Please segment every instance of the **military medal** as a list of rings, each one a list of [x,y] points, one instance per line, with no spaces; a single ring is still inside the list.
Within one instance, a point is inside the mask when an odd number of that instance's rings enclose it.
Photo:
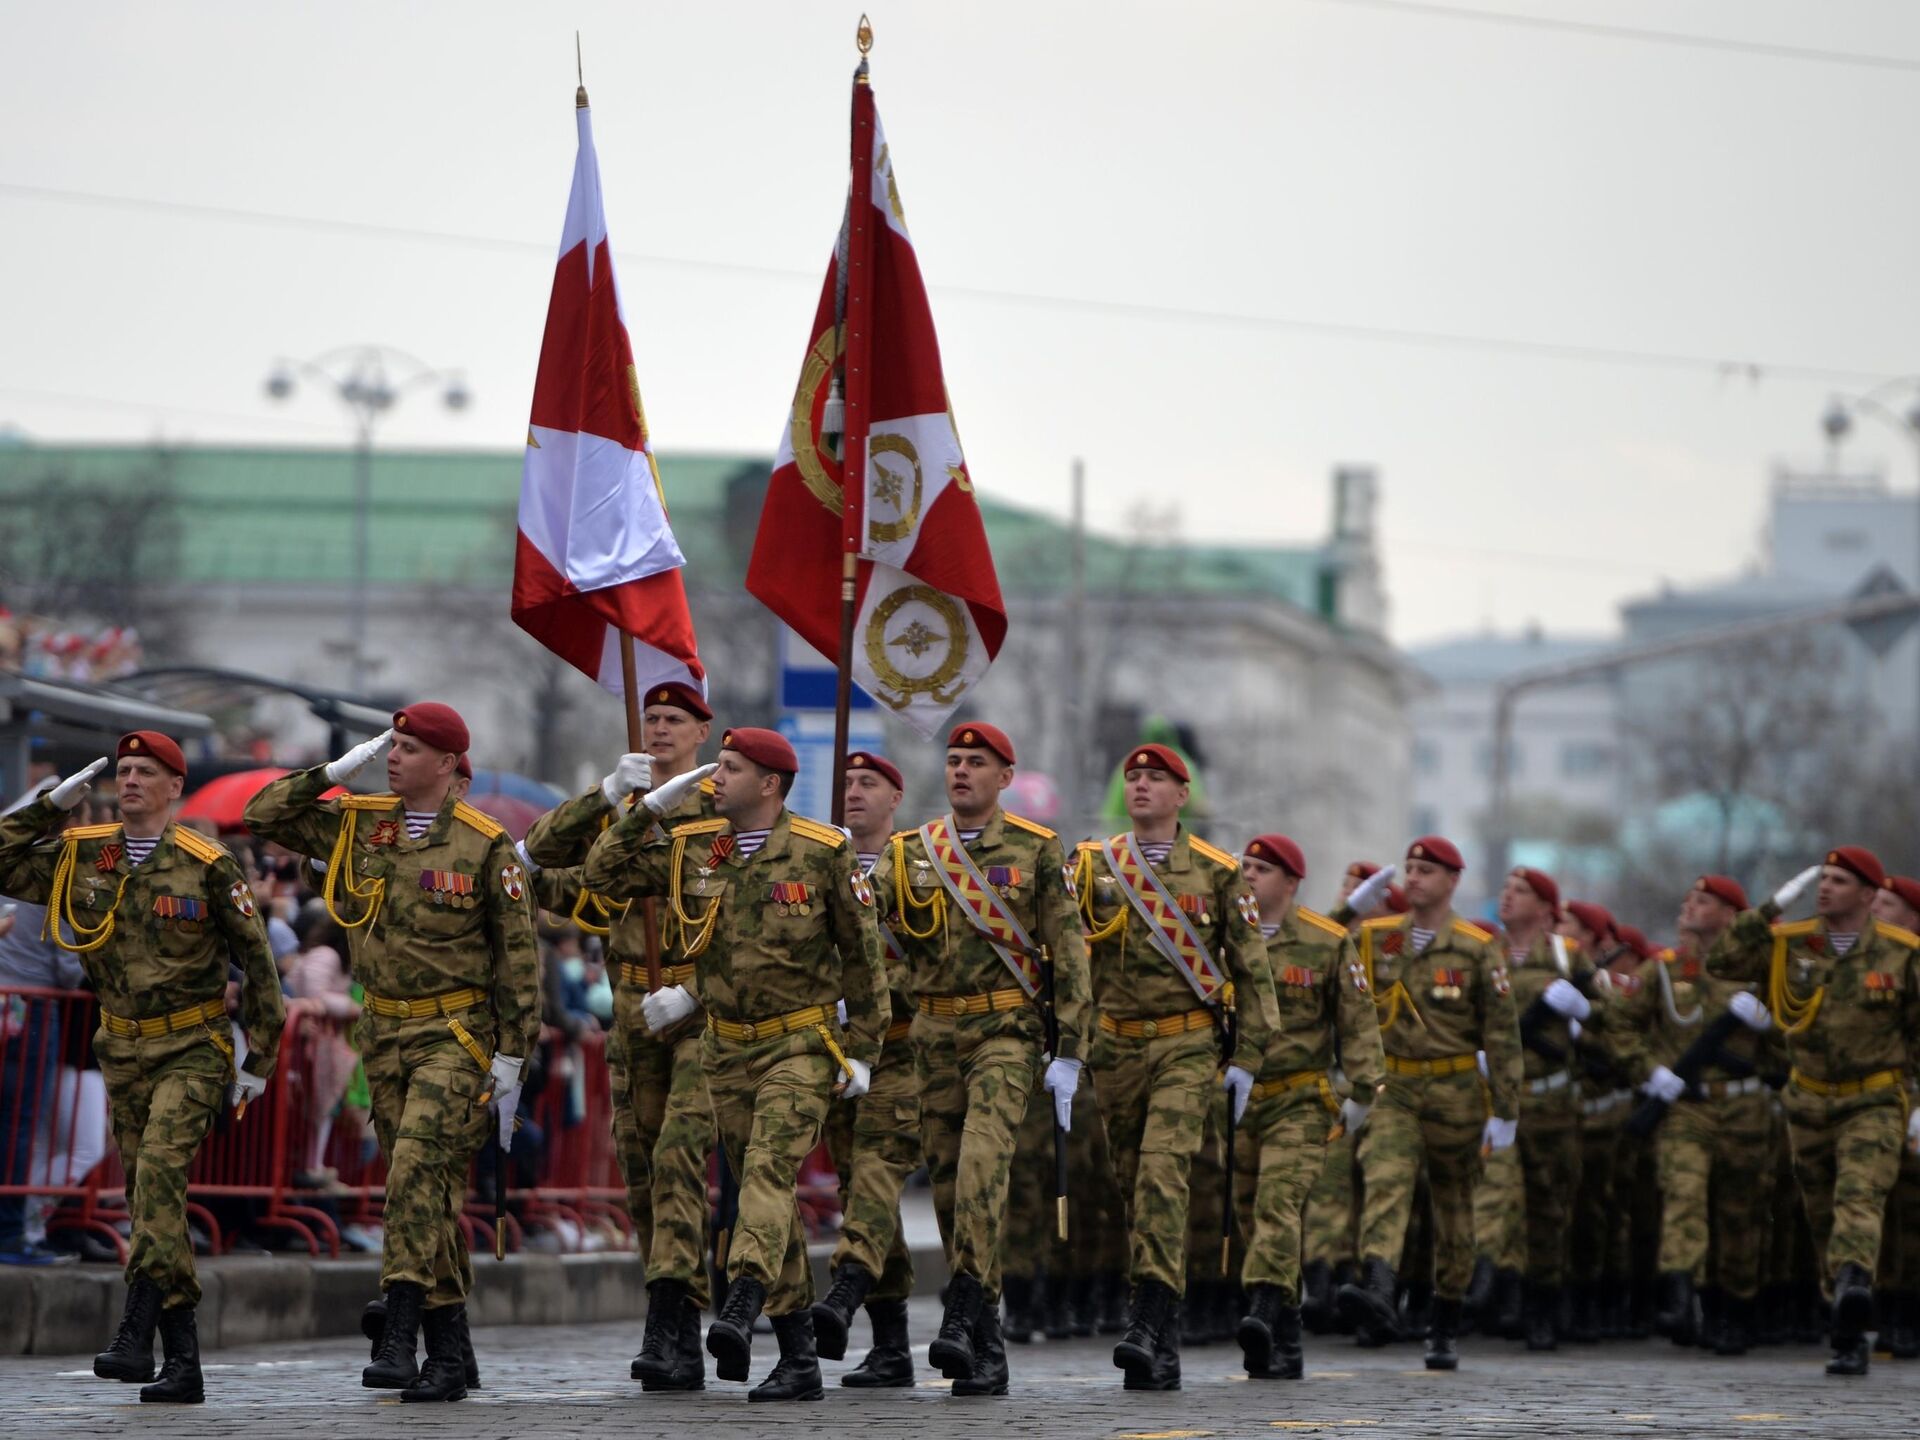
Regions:
[[[775,913],[780,916],[796,915],[805,916],[811,913],[810,901],[814,887],[801,882],[775,882],[769,886],[768,899],[774,903]]]
[[[400,832],[400,822],[396,819],[386,819],[377,823],[367,840],[369,847],[391,846],[397,844]]]
[[[1023,875],[1017,867],[999,866],[989,866],[986,871],[986,877],[989,885],[1004,898],[1014,898]]]

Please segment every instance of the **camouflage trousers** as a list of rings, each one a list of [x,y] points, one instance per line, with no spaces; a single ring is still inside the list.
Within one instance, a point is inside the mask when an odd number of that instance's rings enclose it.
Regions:
[[[1357,1225],[1358,1221],[1356,1151],[1360,1137],[1348,1135],[1326,1147],[1321,1169],[1308,1196],[1305,1209],[1303,1251],[1306,1262],[1323,1261],[1331,1267],[1357,1259]]]
[[[1473,1225],[1476,1254],[1503,1270],[1524,1271],[1527,1259],[1526,1184],[1518,1143],[1486,1157],[1473,1192]]]
[[[1193,1158],[1204,1144],[1207,1115],[1219,1087],[1215,1041],[1208,1032],[1145,1039],[1117,1038],[1096,1077],[1096,1091],[1128,1219],[1130,1279],[1136,1284],[1152,1279],[1184,1294],[1189,1240],[1190,1177]]]
[[[1036,1087],[1017,1135],[1003,1243],[1003,1275],[1030,1280],[1042,1272],[1053,1278],[1124,1272],[1126,1243],[1124,1217],[1090,1069],[1083,1069],[1073,1108],[1073,1122],[1068,1135],[1068,1241],[1058,1236],[1052,1098],[1042,1087]]]
[[[817,1034],[802,1032],[751,1045],[721,1041],[709,1031],[703,1043],[702,1056],[721,1144],[738,1186],[738,1211],[725,1269],[729,1282],[747,1275],[767,1287],[766,1313],[774,1318],[809,1307],[815,1294],[795,1192],[797,1172],[820,1140],[835,1085],[843,1078]]]
[[[1229,1095],[1217,1085],[1207,1107],[1205,1136],[1191,1163],[1188,1196],[1187,1269],[1189,1282],[1222,1278],[1222,1238],[1226,1196],[1225,1137]],[[1236,1132],[1236,1176],[1246,1166],[1245,1138]]]
[[[1911,1294],[1920,1292],[1920,1157],[1903,1149],[1899,1172],[1887,1204],[1881,1259],[1876,1285],[1885,1290]]]
[[[904,1038],[889,1041],[873,1069],[869,1094],[851,1101],[835,1100],[828,1111],[825,1138],[837,1176],[843,1227],[829,1266],[835,1271],[848,1262],[857,1263],[877,1279],[869,1298],[878,1301],[906,1299],[913,1289],[913,1264],[902,1233],[899,1201],[908,1178],[920,1165],[920,1111],[919,1092],[909,1042]]]
[[[1777,1096],[1772,1101],[1768,1170],[1761,1183],[1768,1194],[1768,1229],[1762,1273],[1762,1285],[1802,1289],[1817,1284],[1812,1242],[1793,1166],[1792,1151],[1783,1103]]]
[[[612,1130],[618,1161],[627,1192],[628,1211],[647,1280],[672,1279],[687,1284],[696,1308],[705,1309],[710,1296],[705,1258],[709,1218],[707,1175],[715,1128],[712,1103],[701,1058],[703,1030],[696,1020],[656,1038],[646,1027],[640,1005],[646,993],[638,986],[622,986],[616,997],[616,1022],[606,1047],[613,1103]]]
[[[1463,1295],[1473,1267],[1473,1187],[1480,1171],[1479,1142],[1489,1110],[1486,1091],[1477,1073],[1425,1077],[1391,1074],[1362,1134],[1359,1157],[1366,1188],[1360,1245],[1361,1258],[1394,1265],[1402,1256],[1412,1215],[1416,1182],[1424,1165],[1429,1187],[1434,1252],[1433,1283],[1436,1297],[1456,1300]]]
[[[1041,1048],[1039,1012],[1025,1008],[962,1018],[916,1014],[910,1034],[920,1092],[921,1139],[950,1273],[978,1279],[990,1304],[1000,1294],[1003,1235],[1017,1134],[1038,1081]]]
[[[1841,1099],[1823,1099],[1790,1085],[1785,1093],[1794,1164],[1821,1277],[1830,1282],[1843,1264],[1858,1264],[1871,1276],[1877,1267],[1886,1203],[1897,1177],[1903,1149],[1906,1111],[1900,1089]]]
[[[472,1265],[458,1217],[464,1206],[471,1160],[494,1124],[493,1111],[479,1099],[490,1088],[488,1075],[459,1043],[444,1018],[390,1019],[364,1014],[354,1034],[370,1089],[376,1137],[388,1160],[381,1281],[382,1291],[403,1280],[426,1288],[428,1309],[462,1303],[473,1287]],[[485,1056],[494,1052],[494,1024],[489,1013],[475,1009],[458,1017]]]
[[[1331,1130],[1339,1123],[1339,1110],[1325,1081],[1251,1102],[1237,1131],[1235,1186],[1236,1225],[1245,1253],[1237,1274],[1245,1287],[1263,1284],[1280,1287],[1290,1305],[1298,1302],[1304,1217],[1307,1201],[1323,1170]]]
[[[186,1218],[187,1173],[203,1141],[226,1105],[233,1074],[231,1043],[223,1030],[186,1031],[150,1039],[112,1036],[102,1027],[93,1040],[107,1094],[111,1127],[126,1179],[131,1238],[126,1281],[143,1274],[161,1291],[165,1308],[198,1305],[201,1295]],[[263,1128],[269,1123],[263,1113],[255,1122]]]
[[[1571,1087],[1541,1097],[1523,1093],[1516,1145],[1524,1184],[1525,1273],[1528,1279],[1543,1287],[1560,1287],[1565,1276],[1568,1239],[1576,1193],[1581,1181],[1581,1140],[1578,1105]]]
[[[1770,1188],[1771,1097],[1766,1092],[1699,1101],[1682,1100],[1671,1107],[1656,1136],[1661,1209],[1659,1272],[1688,1272],[1697,1284],[1713,1283],[1736,1298],[1752,1298],[1758,1291]],[[1711,1244],[1714,1275],[1707,1274]]]
[[[1631,1100],[1615,1100],[1600,1112],[1582,1113],[1580,1182],[1574,1198],[1570,1239],[1569,1274],[1574,1283],[1593,1286],[1622,1284],[1631,1272],[1631,1208],[1625,1203],[1620,1179],[1623,1126],[1631,1107]],[[1588,1097],[1588,1104],[1600,1097]]]

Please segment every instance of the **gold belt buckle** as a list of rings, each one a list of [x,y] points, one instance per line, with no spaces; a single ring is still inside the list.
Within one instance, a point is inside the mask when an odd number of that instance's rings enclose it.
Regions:
[[[953,1014],[957,1016],[966,1014],[969,1008],[967,996],[956,996],[953,1000]]]
[[[1159,1032],[1158,1023],[1150,1018],[1142,1023],[1141,1032],[1143,1038],[1156,1038]]]
[[[740,1036],[743,1041],[751,1042],[757,1039],[758,1033],[756,1024],[752,1022],[744,1022],[740,1024]]]

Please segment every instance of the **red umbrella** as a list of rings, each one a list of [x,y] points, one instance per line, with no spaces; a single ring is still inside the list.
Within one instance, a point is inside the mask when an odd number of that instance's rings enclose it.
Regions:
[[[269,783],[286,775],[289,771],[276,767],[264,767],[220,776],[202,786],[186,799],[177,815],[178,819],[200,819],[212,821],[222,832],[245,829],[243,814],[246,805]],[[323,798],[347,793],[342,787],[332,787]]]

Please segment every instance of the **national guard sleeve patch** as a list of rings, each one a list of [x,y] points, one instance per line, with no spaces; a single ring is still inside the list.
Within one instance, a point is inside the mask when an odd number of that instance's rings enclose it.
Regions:
[[[1078,897],[1075,874],[1077,867],[1072,864],[1064,864],[1060,867],[1065,890],[1070,899],[1077,901]]]
[[[244,918],[252,919],[256,913],[254,902],[250,887],[244,880],[233,884],[230,888],[230,898],[234,906]]]
[[[526,877],[522,866],[517,863],[509,863],[503,867],[500,873],[503,887],[510,899],[518,901],[524,898],[526,891]]]
[[[1257,901],[1251,894],[1242,894],[1236,897],[1239,910],[1243,917],[1250,926],[1258,928],[1261,922],[1259,909]]]
[[[1369,987],[1365,967],[1360,961],[1353,961],[1348,966],[1348,971],[1355,989],[1359,993],[1364,994],[1368,993]]]
[[[1509,995],[1511,988],[1510,976],[1505,966],[1495,966],[1491,972],[1491,979],[1496,992],[1502,996]]]
[[[871,907],[875,901],[871,885],[865,873],[856,869],[850,877],[850,888],[855,899],[862,907]]]

